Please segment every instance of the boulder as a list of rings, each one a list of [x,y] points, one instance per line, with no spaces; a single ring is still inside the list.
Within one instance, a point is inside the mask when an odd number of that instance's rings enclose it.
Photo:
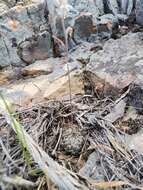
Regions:
[[[30,65],[23,68],[21,72],[22,75],[27,77],[31,77],[29,76],[33,77],[41,75],[47,75],[53,72],[53,67],[51,63],[50,62],[41,60],[42,61],[37,61],[34,63]]]
[[[113,90],[119,90],[123,89],[133,82],[143,87],[143,68],[142,70],[143,62],[143,56],[142,52],[143,44],[143,34],[141,33],[130,33],[119,39],[115,40],[111,39],[106,42],[103,47],[103,50],[101,50],[94,54],[90,56],[90,60],[88,66],[87,64],[86,70],[88,77],[92,82],[92,85],[93,83],[96,90],[99,87],[110,95]]]
[[[83,15],[92,15],[92,21],[95,25],[96,21],[96,18],[99,16],[104,14],[104,7],[103,0],[95,0],[97,1],[91,0],[81,0],[79,4],[79,1],[77,0],[68,0],[69,4],[73,7],[69,9],[69,11],[66,16],[64,21],[65,23],[66,28],[69,27],[71,27],[77,29],[76,27],[77,25],[78,20],[80,19],[80,20],[84,18],[80,16]],[[63,38],[64,36],[62,27],[61,22],[61,21],[58,16],[58,18],[56,18],[56,32],[54,28],[54,34],[56,34],[59,38]],[[90,24],[90,20],[89,22],[88,26]],[[87,18],[86,16],[86,19],[88,22]]]
[[[10,79],[10,74],[12,73],[8,72],[0,72],[0,85],[7,83],[8,83],[8,82]]]
[[[116,17],[112,14],[106,14],[102,16],[98,17],[97,16],[96,23],[93,21],[93,17],[92,14],[88,13],[82,13],[75,19],[75,23],[73,27],[74,29],[74,39],[77,43],[85,41],[91,41],[89,42],[95,41],[98,39],[103,39],[108,38],[106,39],[110,38],[113,33],[118,31],[118,18]]]
[[[52,56],[52,43],[51,36],[50,32],[46,31],[42,31],[44,32],[40,32],[36,35],[31,36],[33,37],[28,38],[20,43],[17,48],[17,53],[21,59],[22,60],[26,63],[29,64],[31,64],[37,60],[43,60],[47,59],[47,58]]]
[[[93,18],[92,14],[88,13],[84,13],[80,15],[75,19],[74,30],[74,38],[76,42],[81,42],[83,39],[83,41],[87,41],[89,37],[90,37],[93,32],[93,22],[92,18]]]
[[[105,13],[111,13],[116,16],[118,17],[118,14],[125,15],[129,16],[132,12],[134,7],[134,0],[106,0],[104,1],[105,9]]]
[[[40,58],[40,59],[50,57],[52,53],[51,41],[51,37],[50,33],[46,30],[47,31],[41,31],[41,26],[46,25],[48,29],[48,25],[47,20],[44,16],[44,5],[41,3],[34,3],[36,4],[32,4],[25,6],[16,6],[12,8],[6,12],[3,13],[0,18],[0,57],[1,61],[0,64],[0,68],[3,68],[12,65],[17,66],[21,66],[21,64],[28,61],[28,63]],[[18,53],[19,51],[18,47],[23,48],[24,45],[24,52],[20,53],[20,56],[22,53],[22,60]],[[32,43],[36,44],[34,51],[31,46],[34,44]],[[23,56],[26,54],[28,60]],[[47,53],[45,49],[45,48],[47,48]],[[32,58],[30,58],[30,57],[32,53]],[[30,41],[29,39],[33,39],[33,41],[32,40]],[[38,35],[39,31],[41,33]],[[33,55],[34,53],[34,57],[33,59]],[[40,56],[39,54],[41,54],[41,58]],[[35,43],[33,42],[35,40]]]
[[[117,32],[118,28],[118,21],[117,17],[116,17],[112,14],[106,14],[100,17],[98,17],[97,22],[96,28],[98,36],[102,39],[106,38],[109,39],[114,32],[114,31]]]

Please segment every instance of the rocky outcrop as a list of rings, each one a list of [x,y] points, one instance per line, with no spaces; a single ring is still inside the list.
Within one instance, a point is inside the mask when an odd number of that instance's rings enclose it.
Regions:
[[[44,6],[41,2],[36,4],[32,4],[27,6],[17,6],[2,14],[0,18],[0,56],[1,62],[0,64],[1,68],[6,67],[11,65],[16,66],[21,66],[23,62],[24,63],[31,63],[37,59],[44,59],[51,56],[52,54],[51,36],[49,32],[48,31],[48,26],[47,19],[45,19],[44,14]],[[43,26],[45,26],[45,28],[43,31]]]
[[[54,39],[52,38],[51,29],[48,22],[48,10],[46,14],[45,10],[46,8],[44,3],[34,0],[29,2],[36,2],[26,6],[21,4],[17,5],[16,4],[15,0],[11,1],[6,1],[0,0],[0,10],[1,14],[0,21],[0,60],[1,58],[0,68],[11,66],[21,66],[26,64],[30,64],[38,60],[44,60],[54,55],[59,56],[63,56],[64,48],[57,39],[59,38],[63,40],[64,36],[60,18],[56,17],[55,25],[56,31],[52,28],[54,35]],[[86,41],[92,42],[101,39],[108,39],[114,36],[114,33],[117,33],[120,22],[125,22],[129,18],[133,11],[135,7],[135,2],[132,0],[95,0],[84,0],[80,1],[74,0],[69,0],[69,3],[71,6],[65,18],[65,26],[70,28],[68,28],[69,36],[68,35],[69,43],[69,48],[72,49],[79,43]],[[138,0],[136,3],[136,19],[138,24],[142,25],[142,0]],[[23,1],[27,3],[30,1]],[[54,48],[52,47],[54,42]]]
[[[7,5],[1,2],[0,3],[0,14],[1,14],[9,9]]]
[[[0,14],[5,13],[3,12],[8,11],[8,9],[14,6],[15,6],[17,1],[15,0],[0,0]]]
[[[69,81],[67,73],[68,73],[67,66],[65,62],[65,59],[61,58],[50,58],[46,60],[36,61],[35,63],[25,67],[25,68],[17,70],[8,71],[0,73],[0,90],[3,94],[6,100],[7,100],[11,103],[16,107],[30,105],[44,101],[50,99],[65,99],[63,98],[69,99]],[[82,79],[80,72],[78,74],[78,70],[79,64],[77,61],[71,61],[69,64],[69,69],[71,80],[71,86],[72,96],[76,94],[80,94],[83,93],[83,88],[84,90]],[[16,77],[18,77],[18,80],[16,80]]]
[[[95,91],[100,86],[101,90],[102,89],[106,95],[111,95],[111,91],[115,90],[119,90],[123,89],[129,85],[130,83],[134,82],[138,84],[142,87],[143,87],[143,71],[142,67],[143,63],[143,56],[142,52],[143,44],[143,34],[141,33],[130,33],[120,38],[122,39],[115,40],[111,39],[104,44],[103,49],[92,55],[86,69],[88,76],[91,80],[93,87],[94,85]]]
[[[71,89],[73,95],[77,94],[84,93],[84,89],[89,95],[90,91],[90,85],[98,97],[103,96],[107,97],[112,96],[113,97],[120,94],[121,90],[123,89],[133,82],[143,87],[143,73],[142,69],[143,61],[143,56],[142,52],[143,44],[143,33],[130,33],[116,40],[111,39],[102,44],[83,43],[82,45],[77,46],[76,50],[70,53],[69,60],[70,60],[69,64],[71,80]],[[58,98],[69,97],[69,83],[67,66],[64,58],[48,58],[47,60],[37,61],[33,64],[19,70],[0,73],[0,78],[1,90],[9,101],[15,104],[16,103],[21,105],[33,103],[53,98]],[[84,86],[83,87],[82,79],[80,75],[76,74],[76,71],[82,66],[86,77],[85,78]],[[20,81],[16,81],[11,84],[6,84],[3,87],[2,84],[6,83],[10,80],[15,80],[17,76],[19,80]],[[24,77],[25,80],[20,80]]]
[[[143,0],[137,0],[136,5],[136,19],[137,23],[143,26]]]

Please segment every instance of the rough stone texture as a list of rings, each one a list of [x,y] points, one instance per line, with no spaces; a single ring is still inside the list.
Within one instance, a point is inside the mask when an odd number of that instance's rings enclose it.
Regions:
[[[77,42],[81,41],[82,40],[87,41],[89,37],[90,37],[93,32],[93,24],[92,15],[89,13],[86,13],[82,14],[75,19],[74,30],[74,38],[76,41]]]
[[[12,71],[10,72],[0,73],[0,81],[1,87],[0,85],[0,90],[3,94],[6,100],[7,100],[15,106],[17,107],[20,106],[33,105],[34,103],[38,103],[42,101],[44,101],[50,98],[53,99],[53,98],[60,99],[65,96],[69,99],[69,90],[67,73],[67,65],[65,64],[65,60],[62,58],[49,58],[49,59],[41,61],[37,61],[32,65],[26,67],[21,71],[20,69],[20,72],[19,80],[13,81],[12,83],[8,83],[8,80],[14,79],[18,74],[18,71],[14,72]],[[71,77],[72,85],[71,84],[72,90],[72,95],[74,95],[78,93],[82,93],[83,86],[82,82],[78,76],[76,72],[76,70],[78,67],[78,62],[70,62],[69,64],[69,68],[71,73]],[[24,74],[28,77],[23,80],[20,77]],[[49,70],[49,66],[52,70],[50,68],[50,73]]]
[[[9,8],[7,5],[2,2],[0,2],[0,15],[4,12],[8,10]]]
[[[40,60],[41,61],[36,61],[36,62],[30,65],[23,68],[21,72],[22,75],[25,76],[30,76],[32,77],[42,75],[47,75],[53,72],[53,68],[52,64],[51,64],[47,61],[48,62],[44,61]]]
[[[136,1],[132,0],[104,0],[105,10],[104,9],[105,13],[111,13],[116,16],[118,17],[118,14],[125,15],[129,16],[131,13],[134,7],[134,2]]]
[[[143,34],[141,33],[130,33],[120,38],[122,39],[115,40],[111,39],[104,44],[103,49],[94,54],[90,57],[90,61],[86,68],[91,79],[93,84],[96,86],[97,81],[96,78],[99,78],[103,80],[102,83],[105,88],[107,82],[110,86],[111,84],[110,89],[116,88],[118,89],[122,89],[128,85],[132,82],[135,82],[143,87],[143,68],[142,70],[143,62],[143,56],[142,52],[143,46]]]
[[[72,5],[73,9],[72,8],[66,16],[65,21],[65,26],[67,27],[69,26],[77,29],[76,26],[79,19],[80,17],[80,21],[82,19],[83,21],[83,17],[81,18],[80,14],[82,15],[86,15],[86,23],[89,27],[92,21],[95,26],[97,18],[97,17],[104,14],[104,8],[103,1],[101,0],[95,0],[97,1],[91,0],[81,0],[79,4],[79,1],[77,0],[69,0],[69,4]],[[61,22],[58,17],[58,19],[56,21],[56,33],[58,37],[62,38],[63,36],[63,31],[61,26]],[[92,20],[91,22],[89,18],[87,21],[87,15],[92,15]],[[78,27],[80,27],[79,29],[81,29],[81,26]],[[88,21],[90,22],[88,23],[87,23]],[[90,36],[91,35],[87,36],[90,37]],[[78,31],[81,32],[83,31]],[[86,26],[85,24],[84,26]]]
[[[43,60],[47,58],[52,56],[52,44],[51,35],[48,31],[45,31],[41,32],[37,35],[32,36],[31,38],[27,38],[26,40],[21,42],[18,47],[18,51],[17,52],[19,56],[25,63],[30,64],[36,61],[37,60]]]
[[[90,0],[81,0],[79,4],[79,1],[77,0],[70,0],[69,3],[71,3],[72,6],[80,13],[85,12],[83,13],[87,13],[87,12],[91,14],[92,14],[93,17],[96,21],[96,17],[104,14],[104,9],[103,0],[96,0],[98,1]]]
[[[74,29],[74,39],[77,43],[83,41],[96,41],[97,39],[101,39],[110,38],[111,36],[114,32],[114,30],[118,31],[118,18],[111,14],[106,14],[97,18],[96,23],[94,23],[93,18],[93,16],[89,13],[82,13],[75,19],[75,23],[73,27]]]
[[[136,17],[137,23],[143,26],[143,0],[137,0],[136,3]]]
[[[105,38],[110,38],[111,36],[114,32],[114,29],[117,33],[118,27],[118,19],[116,17],[115,18],[113,14],[106,14],[98,18],[97,25],[97,30],[96,28],[98,36],[104,39]]]
[[[81,44],[77,45],[74,51],[70,52],[70,56],[69,54],[71,60],[78,61],[84,68],[86,64],[89,63],[90,57],[92,54],[102,49],[102,43],[98,41],[97,40],[96,44],[94,43],[84,42]]]
[[[117,15],[118,12],[119,14],[119,7],[117,1],[118,0],[107,0],[103,2],[105,3],[105,5],[106,9],[105,7],[105,12],[107,13],[111,13],[115,15]]]
[[[11,65],[17,66],[22,65],[22,63],[30,64],[37,60],[45,59],[53,55],[53,51],[51,35],[48,25],[47,20],[44,16],[44,12],[45,8],[43,3],[37,3],[36,4],[37,0],[33,0],[34,4],[32,4],[25,6],[17,6],[10,9],[10,10],[3,13],[0,18],[0,56],[1,60],[0,67],[2,68]],[[133,10],[134,4],[133,0],[103,0],[83,0],[79,2],[78,0],[70,0],[69,2],[73,7],[66,16],[65,21],[66,29],[69,25],[73,30],[73,34],[70,33],[69,46],[72,50],[78,42],[89,41],[95,41],[100,38],[101,39],[110,38],[114,32],[118,27],[119,20],[126,21],[128,17]],[[61,38],[63,41],[63,37],[64,37],[60,19],[57,17],[56,24],[56,36]],[[0,2],[0,7],[2,4],[2,11],[7,9],[15,5],[16,1],[15,0],[11,1],[8,0],[5,2],[2,0]],[[141,0],[137,0],[137,20],[140,25],[142,21],[141,6]],[[60,52],[59,55],[63,55],[63,48],[58,47],[56,52]]]
[[[49,85],[45,92],[43,96],[45,100],[53,98],[56,99],[61,99],[61,100],[68,97],[69,99],[69,79],[67,75],[65,76],[63,76],[58,79],[54,81],[50,84]],[[71,84],[70,89],[71,87],[71,96],[82,94],[84,94],[84,86],[82,78],[80,74],[75,74],[77,73],[74,72],[70,73],[70,80]]]
[[[6,11],[10,8],[14,6],[15,4],[16,6],[16,0],[0,0],[0,15]]]
[[[17,78],[18,74],[19,73],[17,73],[12,70],[7,71],[9,70],[1,72],[0,73],[0,85],[6,84],[10,82],[9,81]]]
[[[26,6],[18,5],[13,7],[16,3],[16,0],[10,1],[9,0],[5,1],[1,0],[0,3],[0,12],[4,12],[0,18],[0,56],[1,60],[0,67],[2,68],[11,65],[17,66],[22,65],[22,63],[30,64],[37,60],[45,59],[53,55],[53,51],[51,35],[50,31],[48,27],[47,19],[44,17],[45,13],[45,5],[35,0],[29,1],[34,3]],[[104,0],[83,0],[79,2],[78,0],[70,0],[69,3],[73,6],[70,10],[66,16],[65,21],[66,29],[69,25],[73,29],[73,33],[69,35],[69,47],[72,48],[79,42],[86,41],[94,41],[100,38],[102,39],[111,37],[112,33],[114,33],[114,29],[118,24],[118,19],[123,21],[127,20],[128,16],[132,11],[133,7],[133,0],[127,0],[123,2],[122,0]],[[56,36],[62,39],[64,37],[60,18],[59,20],[59,16],[56,20]],[[57,52],[62,52],[58,54],[63,56],[63,51],[61,47],[57,47]],[[141,20],[137,12],[137,21]],[[12,7],[9,11],[4,11],[11,7]],[[24,1],[24,5],[27,3],[28,1]],[[105,15],[105,13],[109,13]]]
[[[22,43],[20,42],[26,41],[25,43],[30,42],[26,39],[32,38],[33,34],[38,33],[40,30],[40,26],[44,25],[48,25],[47,21],[44,17],[44,11],[43,4],[37,3],[38,4],[33,4],[26,6],[17,6],[13,8],[1,15],[0,20],[0,35],[1,33],[0,40],[0,57],[1,61],[0,65],[1,67],[5,67],[11,65],[21,65],[21,60],[17,52],[18,45]],[[46,33],[44,35],[47,35],[46,40],[45,40],[47,44],[42,43],[44,42],[45,36],[43,36],[42,40],[40,34],[35,41],[35,44],[37,39],[37,45],[34,50],[34,54],[35,54],[35,50],[36,48],[36,52],[43,53],[45,59],[45,49],[43,48],[47,48],[48,56],[52,55],[48,52],[51,52],[51,39],[50,35]],[[28,43],[29,47],[29,55],[33,49],[31,49],[31,44],[29,45]],[[29,57],[28,60],[30,59]]]
[[[73,125],[69,126],[65,124],[66,125],[63,131],[62,136],[60,143],[60,147],[68,154],[74,155],[77,156],[75,155],[80,155],[80,153],[82,150],[82,148],[84,144],[84,139],[85,141],[84,137],[78,127],[79,126]]]
[[[99,153],[94,152],[91,154],[90,155],[86,163],[83,167],[83,168],[80,169],[79,174],[91,180],[93,180],[100,181],[100,182],[105,180],[104,177],[104,172],[100,162],[100,159],[101,161]]]

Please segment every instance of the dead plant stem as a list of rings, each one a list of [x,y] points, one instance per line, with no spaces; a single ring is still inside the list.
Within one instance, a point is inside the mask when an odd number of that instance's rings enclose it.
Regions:
[[[70,103],[72,107],[72,102],[71,87],[71,80],[70,73],[69,62],[69,58],[68,43],[68,33],[67,35],[65,25],[64,18],[65,17],[61,17],[61,22],[63,30],[65,41],[65,59],[67,67],[68,74],[68,78],[69,90]]]

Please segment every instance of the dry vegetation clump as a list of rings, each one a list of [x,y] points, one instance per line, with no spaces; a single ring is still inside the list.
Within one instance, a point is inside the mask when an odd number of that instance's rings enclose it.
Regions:
[[[72,99],[72,108],[70,102],[71,101],[50,101],[44,104],[34,106],[14,113],[13,117],[17,119],[23,128],[24,140],[22,145],[12,127],[7,115],[3,112],[0,117],[0,173],[1,177],[0,184],[1,189],[38,189],[55,189],[55,185],[61,189],[70,189],[71,187],[74,189],[106,188],[115,187],[119,189],[142,189],[143,177],[143,156],[136,151],[129,148],[125,141],[127,134],[131,132],[134,133],[140,130],[139,128],[134,131],[137,124],[132,125],[129,132],[122,127],[125,121],[122,121],[124,117],[128,112],[129,104],[132,104],[131,99],[131,94],[134,90],[135,86],[132,86],[120,97],[113,102],[110,98],[99,99],[91,95],[86,95]],[[83,167],[89,155],[89,154],[94,151],[99,155],[100,159],[99,163],[104,181],[99,181],[88,179],[78,174],[79,170]],[[142,114],[141,111],[139,117],[138,122],[142,120]],[[21,135],[21,140],[23,137],[20,131]]]

